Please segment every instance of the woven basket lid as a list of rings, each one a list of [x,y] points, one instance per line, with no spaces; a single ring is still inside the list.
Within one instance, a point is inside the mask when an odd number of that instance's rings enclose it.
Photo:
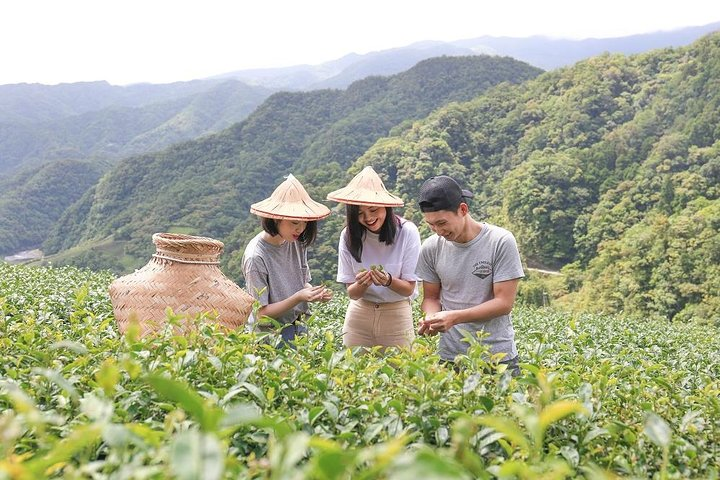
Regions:
[[[332,192],[327,195],[327,199],[330,200],[348,204],[359,205],[395,207],[400,207],[404,205],[403,200],[387,191],[381,179],[371,166],[367,166],[349,182],[347,186]]]
[[[308,221],[318,220],[326,217],[330,215],[330,211],[328,207],[313,200],[311,198],[302,185],[292,174],[289,174],[286,180],[278,186],[269,198],[251,205],[250,212],[262,217],[277,219],[288,219]]]
[[[189,235],[172,233],[156,233],[152,235],[152,241],[156,245],[157,255],[166,258],[171,259],[191,261],[195,260],[202,261],[216,261],[224,248],[223,242],[207,237]]]

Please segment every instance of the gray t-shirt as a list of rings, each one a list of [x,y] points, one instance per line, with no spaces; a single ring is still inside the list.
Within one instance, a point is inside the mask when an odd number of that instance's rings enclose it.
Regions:
[[[493,284],[523,277],[524,273],[515,239],[511,232],[494,225],[483,223],[479,235],[467,243],[456,243],[434,234],[425,240],[422,245],[416,272],[424,282],[441,284],[440,297],[442,310],[456,310],[474,307],[493,298]],[[442,334],[439,342],[440,356],[446,360],[453,361],[457,355],[466,353],[469,345],[461,332],[466,331],[476,338],[476,332],[486,331],[489,335],[482,340],[489,345],[491,353],[506,353],[504,360],[509,360],[517,356],[517,350],[514,338],[514,331],[510,314],[488,320],[458,324]]]
[[[304,288],[311,279],[307,261],[307,251],[299,242],[286,242],[281,245],[273,245],[262,238],[264,232],[260,232],[248,243],[243,256],[242,262],[247,291],[259,301],[260,305],[264,306],[284,300]],[[292,323],[300,314],[308,312],[308,302],[302,302],[275,320],[283,324]]]

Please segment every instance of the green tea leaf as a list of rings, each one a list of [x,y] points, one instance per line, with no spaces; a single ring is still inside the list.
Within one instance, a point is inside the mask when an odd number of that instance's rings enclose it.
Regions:
[[[102,429],[101,425],[81,425],[72,431],[70,435],[62,440],[54,444],[53,448],[46,454],[42,457],[33,459],[27,462],[26,466],[30,471],[35,473],[36,478],[43,478],[46,469],[53,465],[70,460],[75,455],[79,452],[99,441]]]
[[[516,423],[506,418],[486,415],[477,419],[477,422],[481,425],[489,427],[500,433],[503,433],[507,439],[525,451],[529,450],[529,442]]]
[[[78,393],[75,387],[57,371],[51,369],[35,368],[32,370],[34,374],[35,373],[45,377],[50,381],[54,383],[62,389],[74,400],[78,400]]]
[[[574,413],[582,413],[586,415],[587,411],[581,403],[569,400],[559,400],[549,405],[543,409],[539,416],[539,428],[544,432],[553,423],[565,417]]]
[[[669,425],[661,417],[654,413],[650,412],[646,417],[644,427],[644,432],[650,439],[654,443],[658,446],[664,448],[669,447],[672,435],[672,431]]]
[[[110,357],[103,362],[95,377],[98,383],[108,397],[112,396],[120,377],[120,371],[116,364],[114,359]]]
[[[213,431],[216,427],[219,419],[221,415],[211,407],[205,405],[205,401],[186,383],[170,379],[157,375],[150,375],[145,380],[161,395],[166,398],[179,404],[187,412],[196,419],[204,431]]]
[[[61,340],[63,341],[56,342],[50,345],[48,349],[53,350],[67,349],[79,355],[85,355],[89,352],[86,346],[78,342],[67,340]]]
[[[177,478],[183,480],[212,480],[221,478],[224,471],[225,454],[222,450],[220,443],[213,435],[191,430],[180,433],[174,440],[170,453],[170,465]]]

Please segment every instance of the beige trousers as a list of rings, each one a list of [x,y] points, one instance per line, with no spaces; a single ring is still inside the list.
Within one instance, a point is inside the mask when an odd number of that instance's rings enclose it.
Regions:
[[[409,300],[382,304],[378,304],[362,299],[350,301],[343,328],[343,344],[347,347],[362,346],[366,347],[381,346],[385,347],[394,346],[410,346],[415,337],[411,306]]]

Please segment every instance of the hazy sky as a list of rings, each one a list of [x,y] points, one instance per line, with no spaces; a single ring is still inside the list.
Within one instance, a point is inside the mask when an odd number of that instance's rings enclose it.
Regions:
[[[0,83],[53,83],[104,80],[117,85],[140,82],[161,83],[205,77],[240,69],[322,63],[352,52],[362,53],[403,46],[421,40],[456,40],[487,35],[523,36],[540,35],[570,38],[611,37],[720,22],[720,2],[715,0],[415,0],[16,0],[1,0],[0,5]]]

